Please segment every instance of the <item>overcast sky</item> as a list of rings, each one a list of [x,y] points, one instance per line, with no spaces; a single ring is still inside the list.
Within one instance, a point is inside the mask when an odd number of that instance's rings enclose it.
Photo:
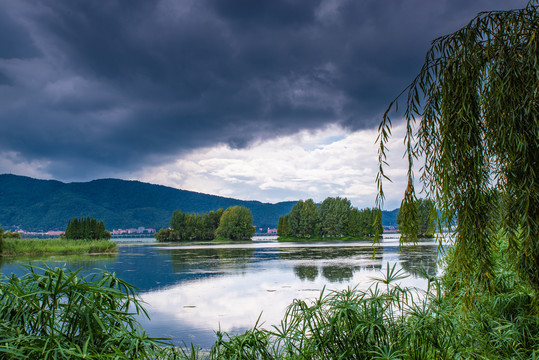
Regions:
[[[108,177],[139,180],[199,192],[267,202],[313,198],[317,202],[329,196],[347,196],[358,208],[375,205],[376,147],[376,128],[388,103],[412,80],[420,67],[432,39],[461,28],[480,11],[525,7],[527,0],[148,0],[16,0],[0,0],[0,172],[65,181],[84,181]],[[404,190],[401,139],[393,139],[390,174],[395,182],[387,187],[385,209],[397,208]],[[404,132],[397,120],[395,134]]]

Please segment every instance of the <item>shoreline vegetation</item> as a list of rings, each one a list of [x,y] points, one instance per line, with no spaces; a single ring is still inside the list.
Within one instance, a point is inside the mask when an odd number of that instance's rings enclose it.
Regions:
[[[212,240],[205,240],[183,241],[164,241],[155,240],[160,246],[164,245],[179,246],[192,246],[209,245],[207,246],[216,245],[240,244],[249,244],[253,242],[252,239],[248,240],[235,240],[228,238],[216,238]]]
[[[481,13],[462,29],[434,41],[420,74],[390,105],[379,128],[380,168],[377,178],[380,205],[383,201],[382,179],[388,179],[383,170],[391,127],[388,114],[402,94],[408,95],[405,116],[408,125],[405,140],[409,162],[409,182],[402,205],[403,238],[416,239],[419,228],[412,164],[419,154],[426,158],[421,178],[441,206],[442,220],[449,222],[456,216],[455,245],[445,249],[442,266],[444,273],[439,277],[424,273],[428,289],[402,288],[398,282],[409,275],[388,264],[385,272],[366,290],[351,288],[340,291],[323,290],[317,298],[307,301],[295,299],[287,309],[279,325],[267,330],[257,323],[243,334],[235,335],[217,331],[217,341],[208,352],[191,345],[179,346],[148,336],[134,317],[134,313],[146,314],[134,287],[107,272],[88,280],[64,269],[32,269],[21,278],[1,276],[0,284],[0,358],[125,359],[329,359],[443,359],[539,359],[539,202],[536,185],[538,143],[536,133],[539,115],[536,103],[539,84],[537,76],[538,53],[539,0],[531,0],[524,9]],[[310,231],[313,222],[286,221],[282,224],[290,231]],[[315,208],[310,200],[288,219],[314,219],[317,215],[301,217]],[[414,123],[420,126],[420,141],[415,144]],[[346,201],[332,201],[342,209]],[[500,179],[495,187],[489,182],[493,179]]]
[[[108,254],[117,253],[118,249],[117,243],[110,240],[71,240],[58,238],[48,239],[3,238],[3,248],[0,256],[40,255],[65,255],[88,254]]]
[[[376,221],[380,214],[380,210],[367,208],[360,210],[356,208],[352,207],[350,200],[338,197],[334,198],[328,197],[322,203],[316,204],[311,198],[305,201],[301,200],[294,205],[289,213],[280,217],[278,222],[277,235],[284,238],[313,239],[341,239],[346,237],[355,238],[374,236],[378,237],[378,235],[383,233],[383,229],[381,221]]]
[[[204,241],[211,241],[215,239],[224,238],[236,241],[241,241],[250,240],[255,233],[251,211],[247,208],[243,206],[232,206],[225,210],[221,209],[200,214],[197,213],[193,214],[186,213],[179,210],[174,211],[170,220],[170,228],[159,230],[154,236],[158,242],[181,242]]]
[[[19,278],[4,275],[0,277],[0,312],[0,354],[16,358],[118,358],[206,360],[225,359],[457,359],[477,358],[500,359],[535,359],[539,348],[539,311],[534,290],[522,282],[509,258],[507,238],[498,234],[496,239],[497,255],[494,260],[496,288],[490,293],[477,291],[472,283],[463,283],[453,271],[438,278],[423,274],[428,283],[426,291],[399,286],[399,281],[410,275],[388,264],[367,290],[349,288],[341,291],[323,290],[317,298],[309,300],[294,300],[287,309],[280,324],[272,329],[265,329],[258,323],[241,335],[217,331],[217,339],[211,349],[202,349],[193,344],[178,345],[148,336],[132,312],[146,314],[135,288],[108,272],[95,274],[93,278],[85,278],[70,270],[28,267],[28,273]],[[448,249],[444,259],[446,265],[454,260],[454,249]],[[469,291],[475,291],[471,300]]]
[[[293,237],[279,236],[276,241],[283,242],[307,242],[311,241],[313,242],[336,241],[368,241],[372,242],[376,238],[373,236],[361,236],[357,237],[353,236],[331,237],[313,237],[307,238]]]

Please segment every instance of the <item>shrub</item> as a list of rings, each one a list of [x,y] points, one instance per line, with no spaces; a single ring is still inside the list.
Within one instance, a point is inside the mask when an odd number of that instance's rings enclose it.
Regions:
[[[28,273],[20,278],[3,276],[0,282],[0,358],[35,359],[69,359],[78,358],[93,359],[102,358],[127,359],[154,359],[167,357],[177,352],[172,348],[163,348],[168,344],[147,335],[135,319],[134,314],[142,314],[147,316],[136,295],[136,289],[107,271],[89,278],[80,277],[78,271],[72,272],[64,269],[38,268],[28,267]]]

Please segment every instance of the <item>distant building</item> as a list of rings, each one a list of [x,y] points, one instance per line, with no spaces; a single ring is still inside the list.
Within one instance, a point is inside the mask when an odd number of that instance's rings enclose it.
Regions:
[[[267,230],[267,234],[272,235],[277,235],[277,229],[275,228],[268,228]]]
[[[116,229],[112,230],[111,234],[114,236],[124,235],[139,234],[155,234],[156,230],[153,228],[137,227],[139,228],[120,229]]]

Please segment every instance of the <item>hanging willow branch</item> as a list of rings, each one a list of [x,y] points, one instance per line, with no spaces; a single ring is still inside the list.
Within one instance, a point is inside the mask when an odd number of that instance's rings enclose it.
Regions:
[[[445,224],[455,223],[455,257],[449,269],[487,287],[492,276],[491,254],[493,250],[492,237],[496,231],[503,230],[509,239],[510,249],[522,277],[539,290],[539,198],[537,186],[539,171],[539,88],[538,30],[539,26],[538,0],[531,0],[524,9],[480,13],[468,25],[454,33],[434,40],[417,77],[388,107],[379,126],[379,163],[377,204],[381,207],[384,199],[382,184],[386,162],[386,145],[391,133],[390,110],[397,110],[398,101],[406,95],[404,116],[407,126],[405,141],[408,164],[408,184],[401,207],[401,218],[408,224],[416,224],[413,160],[422,156],[426,162],[419,175],[428,197],[434,199]],[[416,241],[415,229],[411,225],[403,228],[402,241]]]

